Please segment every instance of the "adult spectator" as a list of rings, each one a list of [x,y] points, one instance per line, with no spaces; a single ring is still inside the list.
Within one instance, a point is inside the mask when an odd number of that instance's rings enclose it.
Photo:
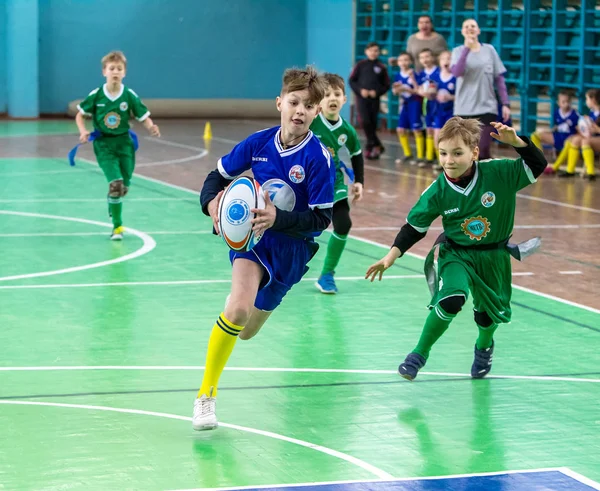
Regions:
[[[448,49],[447,43],[444,37],[435,31],[431,17],[427,15],[419,16],[418,23],[418,32],[417,32],[408,37],[406,51],[411,54],[415,62],[415,69],[417,72],[422,71],[422,66],[419,62],[419,54],[425,49],[430,49],[436,60],[440,53]]]
[[[494,47],[489,44],[481,44],[478,39],[480,32],[478,24],[474,19],[466,19],[462,25],[462,34],[464,38],[464,45],[452,49],[451,66],[451,71],[457,79],[457,84],[454,105],[454,115],[469,118],[477,119],[483,124],[480,143],[480,160],[491,158],[490,150],[492,138],[490,134],[494,129],[490,124],[498,119],[498,102],[495,91],[496,88],[502,104],[502,119],[507,122],[510,117],[510,108],[508,94],[504,76],[506,69]]]

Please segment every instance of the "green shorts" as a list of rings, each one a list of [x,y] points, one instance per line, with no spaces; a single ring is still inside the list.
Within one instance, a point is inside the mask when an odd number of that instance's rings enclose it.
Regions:
[[[345,181],[345,175],[339,166],[336,166],[336,176],[334,184],[334,203],[348,198],[348,187]]]
[[[440,245],[438,262],[439,280],[437,291],[431,300],[430,309],[443,299],[455,295],[463,295],[468,298],[469,290],[473,296],[474,309],[479,312],[486,312],[496,324],[510,322],[512,313],[510,304],[512,289],[511,285],[512,277],[511,257],[506,249],[482,250],[456,249],[445,243]]]
[[[103,136],[93,141],[93,148],[99,165],[109,183],[118,180],[123,180],[124,185],[129,187],[135,166],[135,152],[133,142],[129,133],[117,136]]]

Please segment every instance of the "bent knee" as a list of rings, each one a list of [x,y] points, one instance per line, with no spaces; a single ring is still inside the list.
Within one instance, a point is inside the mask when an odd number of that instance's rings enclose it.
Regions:
[[[225,316],[229,322],[238,326],[245,326],[250,318],[252,310],[252,305],[247,305],[241,302],[230,301],[225,308]]]
[[[474,317],[475,323],[479,326],[483,328],[487,328],[489,327],[494,323],[490,316],[489,316],[487,312],[482,312],[474,311]]]
[[[119,197],[123,196],[124,188],[123,181],[121,180],[116,180],[118,181],[113,181],[109,183],[109,194],[112,196]]]
[[[459,313],[466,301],[465,295],[453,295],[440,300],[438,303],[446,313],[455,315]]]

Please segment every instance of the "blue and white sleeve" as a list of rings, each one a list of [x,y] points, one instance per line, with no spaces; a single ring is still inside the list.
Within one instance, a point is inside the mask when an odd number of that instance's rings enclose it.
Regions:
[[[245,139],[236,145],[229,154],[226,155],[219,159],[217,166],[218,170],[222,177],[232,180],[233,179],[251,168],[252,158],[252,143],[250,139]]]
[[[329,152],[322,146],[322,155],[317,155],[310,163],[307,174],[308,184],[308,199],[310,209],[318,208],[325,209],[333,207],[335,174],[335,166],[331,160]]]

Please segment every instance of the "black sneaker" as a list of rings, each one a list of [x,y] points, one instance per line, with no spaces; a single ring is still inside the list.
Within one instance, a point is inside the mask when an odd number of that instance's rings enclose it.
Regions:
[[[494,342],[492,342],[492,346],[488,348],[484,349],[477,349],[476,344],[474,350],[474,361],[471,368],[471,374],[472,378],[479,379],[484,378],[490,371],[492,366],[494,347]]]
[[[595,181],[596,179],[596,175],[594,174],[585,174],[584,177],[584,179],[586,179],[590,181]]]
[[[565,171],[558,171],[560,172],[556,175],[560,178],[572,178],[576,176],[576,174]]]
[[[399,365],[398,371],[401,376],[406,379],[410,381],[414,380],[417,376],[419,370],[424,367],[426,363],[426,359],[421,355],[417,353],[411,352],[406,358],[403,363]]]

